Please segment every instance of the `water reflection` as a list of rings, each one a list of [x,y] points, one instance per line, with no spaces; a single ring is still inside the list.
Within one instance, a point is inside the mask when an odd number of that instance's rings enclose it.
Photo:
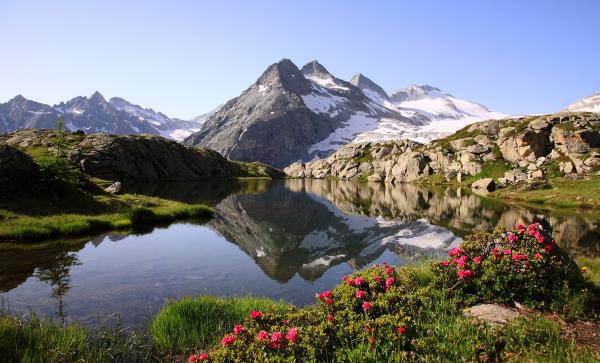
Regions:
[[[342,275],[382,259],[401,264],[408,259],[440,255],[471,231],[487,231],[517,223],[540,222],[552,231],[559,244],[573,254],[600,255],[600,220],[575,214],[565,215],[518,207],[483,199],[459,189],[429,189],[412,185],[363,184],[343,181],[289,180],[275,182],[254,180],[210,183],[147,184],[129,190],[176,200],[213,205],[217,211],[216,218],[205,225],[181,224],[130,234],[110,234],[84,239],[0,248],[0,296],[13,305],[30,306],[50,316],[96,325],[109,313],[119,313],[126,324],[135,325],[146,320],[150,305],[153,312],[169,298],[204,293],[223,295],[250,293],[284,299],[300,305],[311,303],[314,292],[332,287]]]

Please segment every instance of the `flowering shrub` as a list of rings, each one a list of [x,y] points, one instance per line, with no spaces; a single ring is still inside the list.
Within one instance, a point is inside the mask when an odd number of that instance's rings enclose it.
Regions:
[[[201,354],[204,360],[219,361],[279,361],[282,356],[293,358],[299,361],[308,360],[330,360],[335,356],[337,347],[367,344],[372,351],[400,352],[408,348],[414,328],[410,319],[405,312],[406,308],[415,305],[416,297],[408,290],[416,290],[417,286],[407,274],[401,276],[396,269],[384,264],[366,270],[343,278],[344,282],[333,289],[316,295],[317,305],[303,309],[291,309],[285,314],[280,314],[270,311],[253,311],[243,324],[236,325],[231,333],[224,336],[220,345],[211,352],[191,355],[190,360],[198,361]]]
[[[435,286],[447,288],[452,292],[462,297],[466,302],[480,300],[503,303],[519,302],[531,307],[542,308],[557,298],[570,282],[577,278],[572,261],[558,250],[555,243],[539,224],[535,223],[525,227],[519,224],[509,231],[499,231],[492,233],[480,233],[467,237],[461,245],[449,251],[447,260],[433,266]]]

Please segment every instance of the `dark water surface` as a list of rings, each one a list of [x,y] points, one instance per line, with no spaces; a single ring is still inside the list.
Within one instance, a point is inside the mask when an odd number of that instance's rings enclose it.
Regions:
[[[559,244],[573,255],[600,255],[600,219],[569,213],[548,213],[491,201],[456,189],[428,189],[411,185],[360,184],[355,182],[302,180],[268,181],[253,180],[210,183],[177,183],[136,186],[129,191],[193,203],[206,203],[217,208],[216,218],[206,223],[189,222],[128,234],[111,233],[85,239],[55,241],[48,243],[0,248],[0,296],[5,306],[18,311],[34,310],[38,313],[94,327],[111,323],[117,314],[125,326],[138,326],[145,323],[168,299],[198,294],[267,296],[300,305],[312,303],[316,292],[333,287],[347,273],[379,261],[401,264],[423,257],[440,257],[472,230],[490,231],[497,227],[537,221],[552,231]]]

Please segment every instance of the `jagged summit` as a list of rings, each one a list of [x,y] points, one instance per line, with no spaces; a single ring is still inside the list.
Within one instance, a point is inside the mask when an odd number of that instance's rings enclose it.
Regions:
[[[313,76],[321,78],[335,78],[327,69],[316,60],[312,60],[306,64],[302,67],[301,72],[306,76]]]
[[[362,91],[369,90],[374,92],[380,97],[384,99],[388,99],[388,95],[386,91],[370,79],[361,73],[358,73],[352,77],[350,83],[357,87]]]

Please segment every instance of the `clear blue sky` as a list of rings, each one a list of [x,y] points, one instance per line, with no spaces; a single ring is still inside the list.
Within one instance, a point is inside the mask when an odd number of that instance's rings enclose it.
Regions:
[[[51,104],[98,90],[107,97],[119,96],[174,117],[191,118],[237,95],[257,79],[268,65],[282,58],[289,58],[300,67],[309,60],[317,59],[339,78],[347,79],[361,71],[389,91],[414,83],[435,85],[456,96],[480,102],[494,110],[513,114],[553,112],[580,98],[600,91],[600,0],[548,1],[444,1],[355,1],[349,0],[327,1],[224,1],[56,1],[0,0],[0,103],[20,94],[28,98]]]

